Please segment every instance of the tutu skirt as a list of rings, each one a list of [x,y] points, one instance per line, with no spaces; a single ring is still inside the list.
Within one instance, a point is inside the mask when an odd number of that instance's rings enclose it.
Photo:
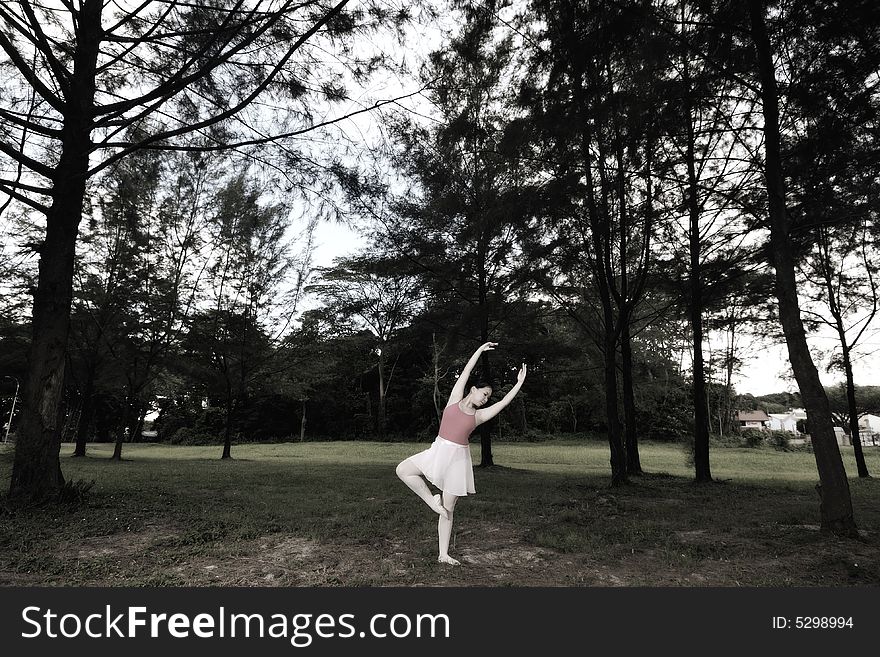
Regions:
[[[473,469],[469,445],[463,445],[450,441],[438,436],[429,448],[408,458],[421,472],[427,479],[441,490],[456,496],[464,496],[475,493]]]

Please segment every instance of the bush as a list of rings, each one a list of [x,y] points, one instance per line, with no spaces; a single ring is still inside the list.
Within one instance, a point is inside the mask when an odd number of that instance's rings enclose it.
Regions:
[[[215,445],[222,444],[222,434],[216,434],[190,427],[181,427],[168,438],[168,443],[176,445],[199,446],[206,445]]]
[[[745,443],[747,447],[754,448],[759,447],[764,444],[765,440],[767,437],[767,432],[763,430],[749,428],[751,429],[745,429],[740,432],[740,436]]]
[[[790,440],[793,435],[786,431],[775,430],[770,432],[769,439],[771,445],[775,448],[784,451],[792,451]]]
[[[152,423],[151,429],[157,431],[157,441],[161,442],[170,438],[181,428],[194,426],[197,421],[202,409],[197,405],[186,400],[182,403],[175,400],[165,400],[158,416]]]
[[[717,434],[710,434],[710,445],[718,447],[740,447],[742,444],[742,438],[736,433],[727,433],[722,436]]]
[[[83,480],[75,480],[73,481],[66,481],[62,488],[58,491],[58,503],[63,506],[76,508],[86,503],[86,496],[89,491],[96,483],[94,480],[87,481]]]
[[[553,434],[546,433],[533,428],[529,428],[524,431],[506,431],[502,436],[501,440],[509,442],[541,442],[554,437]],[[479,434],[475,433],[472,439],[479,440]],[[497,432],[494,436],[497,438]]]

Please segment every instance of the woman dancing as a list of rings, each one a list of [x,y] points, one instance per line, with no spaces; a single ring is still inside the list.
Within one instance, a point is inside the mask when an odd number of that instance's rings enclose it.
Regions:
[[[448,555],[454,508],[459,497],[475,493],[473,469],[469,446],[469,436],[477,426],[491,419],[507,406],[520,390],[526,375],[526,364],[519,370],[516,383],[503,399],[487,408],[483,408],[492,393],[492,386],[487,382],[476,380],[465,397],[465,387],[473,369],[484,351],[493,350],[498,343],[486,342],[472,355],[453,388],[443,413],[437,438],[429,448],[402,461],[396,468],[397,476],[440,516],[438,524],[439,548],[438,562],[454,565],[461,563]],[[422,476],[442,491],[442,495],[432,493]]]

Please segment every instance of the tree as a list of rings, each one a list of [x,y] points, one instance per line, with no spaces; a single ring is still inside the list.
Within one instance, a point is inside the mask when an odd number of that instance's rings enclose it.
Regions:
[[[133,397],[134,377],[130,376],[131,332],[137,332],[134,307],[141,306],[151,285],[147,282],[148,271],[139,255],[141,249],[150,248],[147,227],[156,215],[162,164],[155,153],[141,153],[111,168],[105,178],[106,193],[100,196],[80,243],[81,251],[75,263],[76,295],[71,321],[69,359],[73,365],[68,374],[76,384],[78,401],[75,409],[67,409],[75,425],[76,444],[74,456],[84,456],[88,431],[92,423],[95,399],[101,384],[125,411],[121,414],[115,458],[121,458],[121,440],[131,423],[129,413],[139,405]],[[102,373],[104,381],[97,380]]]
[[[496,4],[487,8],[475,3],[461,3],[465,21],[461,30],[446,49],[432,53],[422,75],[424,79],[433,81],[430,99],[437,109],[438,121],[428,129],[407,118],[396,121],[394,133],[399,149],[400,169],[413,181],[411,191],[394,204],[395,219],[387,219],[380,243],[411,262],[431,294],[433,307],[443,306],[452,325],[445,329],[457,339],[449,341],[451,351],[462,335],[467,336],[464,352],[472,352],[475,345],[492,340],[494,326],[513,310],[508,302],[523,285],[515,248],[517,231],[526,229],[515,218],[520,216],[519,171],[504,144],[504,128],[511,115],[507,77],[513,41],[496,36]],[[491,434],[494,421],[480,426],[482,467],[494,466]],[[480,362],[480,376],[492,380],[496,368],[485,351]]]
[[[769,300],[772,296],[772,275],[762,266],[754,262],[752,266],[738,267],[728,273],[723,281],[717,281],[712,296],[718,300],[709,307],[708,328],[718,334],[722,345],[720,357],[710,356],[710,362],[717,363],[708,370],[722,373],[714,379],[721,385],[716,404],[719,434],[732,433],[736,423],[734,402],[735,398],[733,376],[740,368],[746,356],[743,352],[743,337],[747,331],[771,325],[774,319],[766,310]]]
[[[849,418],[848,433],[854,437],[853,446],[859,477],[869,476],[861,444],[857,439],[859,430],[853,369],[854,353],[878,312],[878,277],[880,272],[872,262],[876,250],[869,247],[866,227],[855,225],[837,227],[821,225],[815,229],[817,240],[813,256],[808,263],[807,279],[812,283],[813,301],[824,307],[828,315],[806,308],[804,312],[815,319],[816,324],[830,327],[837,335],[841,353],[832,358],[829,368],[839,369],[844,375]]]
[[[842,427],[849,435],[853,444],[858,441],[860,433],[859,420],[866,415],[875,415],[880,414],[880,386],[856,386],[853,396],[856,400],[855,409],[855,416],[852,415],[853,409],[850,399],[850,390],[848,385],[845,381],[843,384],[826,388],[826,392],[834,421]]]
[[[214,243],[221,246],[206,271],[210,286],[210,312],[202,318],[201,330],[210,327],[208,335],[202,334],[202,352],[221,381],[225,416],[223,459],[231,458],[231,439],[234,416],[247,401],[249,390],[257,373],[264,369],[274,352],[272,313],[288,319],[282,325],[287,325],[294,312],[303,280],[299,277],[293,289],[281,295],[276,292],[295,263],[285,236],[288,226],[288,209],[280,203],[261,204],[262,191],[242,173],[227,182],[218,195],[216,214],[212,218]],[[311,257],[307,249],[305,260]]]
[[[140,149],[228,148],[269,142],[316,128],[295,106],[288,112],[272,113],[273,126],[264,126],[266,113],[246,112],[260,96],[307,98],[308,64],[295,58],[321,29],[329,39],[345,37],[365,19],[345,12],[348,0],[332,4],[317,1],[265,0],[223,0],[209,4],[175,1],[121,5],[89,0],[48,5],[26,1],[0,6],[0,47],[6,57],[0,63],[7,80],[0,107],[2,168],[1,191],[46,217],[45,234],[39,245],[40,263],[33,306],[32,339],[21,424],[10,486],[12,499],[39,499],[60,489],[64,481],[58,458],[75,247],[88,178]],[[336,84],[315,85],[329,96],[344,97]],[[395,16],[380,8],[376,21]],[[199,143],[185,142],[194,133]],[[29,98],[36,99],[28,112]]]
[[[531,69],[519,97],[530,113],[520,126],[535,139],[535,159],[546,168],[535,175],[535,190],[543,203],[535,204],[546,228],[526,247],[540,270],[538,278],[544,291],[553,294],[604,353],[604,389],[613,485],[624,483],[628,474],[640,474],[633,380],[632,339],[641,320],[639,308],[649,279],[656,223],[655,203],[656,155],[658,136],[657,106],[664,106],[655,76],[662,49],[644,23],[643,7],[624,8],[601,2],[582,4],[550,1],[535,4],[533,35],[529,39]],[[623,391],[623,422],[619,408],[619,380]],[[551,43],[549,50],[535,44]]]
[[[354,257],[336,260],[333,267],[319,270],[320,281],[307,287],[305,291],[317,294],[325,303],[326,311],[342,321],[349,321],[353,318],[372,332],[375,337],[373,352],[376,357],[378,405],[377,426],[379,437],[384,439],[386,428],[386,397],[397,362],[398,353],[388,371],[387,366],[389,360],[399,348],[394,343],[398,332],[411,317],[419,295],[416,277],[398,275],[394,268],[395,263],[361,255]]]
[[[785,91],[792,120],[788,122],[783,154],[786,159],[794,236],[803,255],[800,272],[807,281],[805,313],[818,324],[831,328],[840,346],[829,367],[843,372],[849,399],[850,435],[858,436],[853,360],[857,358],[878,311],[877,228],[876,198],[880,195],[880,143],[876,128],[880,113],[875,76],[880,56],[868,43],[878,38],[878,12],[871,3],[854,3],[850,8],[854,16],[842,21],[838,9],[821,3],[796,2],[788,15],[792,37],[785,40],[786,77],[791,81]],[[860,442],[854,440],[853,447],[860,478],[869,476]]]
[[[781,137],[779,115],[780,97],[763,0],[748,0],[749,23],[756,56],[756,69],[764,119],[765,157],[764,169],[768,198],[772,256],[775,269],[775,290],[779,305],[779,317],[785,336],[790,362],[809,418],[811,439],[820,479],[819,484],[821,528],[844,535],[857,535],[848,482],[834,432],[829,403],[808,347],[798,297],[781,153]]]
[[[319,311],[303,312],[300,326],[285,337],[278,356],[286,360],[286,366],[282,374],[282,389],[299,401],[301,410],[299,440],[305,441],[308,419],[308,402],[322,383],[326,383],[333,378],[327,374],[339,368],[338,357],[333,349],[328,335],[323,335],[322,326],[323,313]]]
[[[136,437],[143,417],[153,401],[147,394],[176,346],[187,317],[195,309],[196,296],[207,256],[202,232],[208,222],[207,189],[212,183],[208,160],[200,153],[170,154],[144,151],[133,155],[109,168],[96,182],[94,209],[81,235],[75,273],[75,293],[70,336],[70,373],[79,393],[74,416],[79,418],[74,456],[84,456],[98,397],[115,398],[121,410],[114,458],[121,458],[122,441]]]

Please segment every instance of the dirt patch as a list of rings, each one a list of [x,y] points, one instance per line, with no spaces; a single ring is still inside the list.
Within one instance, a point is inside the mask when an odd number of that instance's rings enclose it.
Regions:
[[[449,554],[462,562],[459,567],[436,563],[436,537],[431,531],[411,539],[385,538],[371,544],[336,541],[321,541],[285,534],[271,534],[238,544],[222,555],[196,554],[176,562],[168,571],[175,585],[198,586],[540,586],[731,586],[776,585],[787,582],[789,573],[815,572],[836,582],[847,581],[856,584],[877,583],[877,573],[870,559],[871,545],[855,547],[859,560],[848,559],[843,552],[853,553],[852,545],[839,552],[832,546],[807,544],[780,554],[771,544],[761,556],[756,555],[745,539],[719,531],[700,530],[678,531],[671,535],[672,542],[633,550],[617,544],[604,554],[565,553],[525,542],[521,528],[511,524],[465,521],[454,535]],[[818,533],[806,528],[780,530],[797,531],[813,536]]]
[[[508,578],[511,570],[520,572],[537,569],[544,570],[548,561],[552,561],[558,558],[558,554],[549,549],[532,546],[522,542],[522,532],[512,525],[481,523],[479,527],[470,528],[456,534],[450,548],[450,554],[454,555],[458,552],[457,557],[462,563],[481,568],[487,577],[494,579]]]
[[[238,547],[234,554],[214,557],[208,555],[192,557],[172,567],[172,572],[187,585],[260,586],[308,586],[313,584],[310,573],[320,571],[321,547],[317,542],[303,538],[279,535],[266,535]]]
[[[70,556],[77,560],[92,560],[107,557],[121,557],[132,556],[146,551],[157,544],[176,538],[180,535],[180,531],[170,525],[157,523],[147,523],[141,530],[125,532],[102,536],[88,537],[81,540],[73,546]]]
[[[465,528],[456,534],[449,553],[461,561],[462,567],[436,563],[436,535],[428,535],[409,542],[398,539],[385,539],[381,546],[335,542],[324,542],[288,535],[267,535],[240,546],[235,555],[216,559],[200,555],[177,564],[172,569],[175,579],[185,585],[260,586],[457,586],[512,584],[546,586],[549,566],[561,557],[551,550],[522,543],[521,531],[512,526],[482,524],[478,527]]]

